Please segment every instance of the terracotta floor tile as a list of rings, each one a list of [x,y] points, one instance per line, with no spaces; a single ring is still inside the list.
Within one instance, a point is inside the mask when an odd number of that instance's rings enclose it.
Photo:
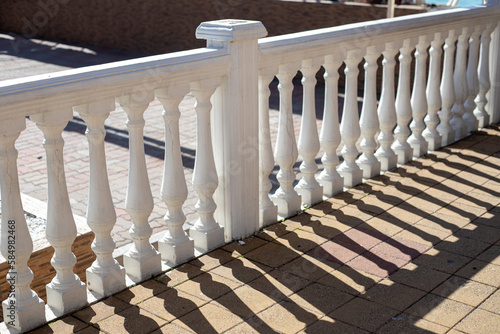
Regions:
[[[500,333],[500,315],[492,313],[479,309],[477,309],[455,326],[455,329],[469,333]]]
[[[307,326],[317,321],[320,317],[316,314],[305,309],[291,302],[282,301],[263,311],[256,315],[252,320],[267,326],[280,333],[295,333],[303,329]]]
[[[175,289],[170,289],[139,304],[137,306],[161,318],[171,321],[188,313],[207,303],[206,301]]]
[[[132,305],[135,305],[143,301],[168,289],[166,285],[151,279],[145,282],[141,283],[122,292],[114,296],[123,301]]]
[[[99,322],[98,325],[100,329],[106,332],[114,333],[118,334],[123,333],[128,333],[143,334],[149,333],[167,323],[167,321],[156,316],[138,307],[134,306],[118,314],[114,315]]]
[[[300,230],[318,235],[327,239],[330,239],[350,229],[351,227],[345,224],[341,223],[335,219],[330,219],[331,216],[328,216],[319,218],[313,218],[309,224],[301,227]]]
[[[450,299],[466,304],[476,307],[481,303],[497,289],[491,286],[456,276],[452,276],[431,292],[434,294]]]
[[[215,299],[236,288],[242,285],[242,283],[231,280],[218,275],[209,273],[205,273],[181,284],[176,286],[175,289],[182,291],[204,300],[207,301],[215,300]]]
[[[413,225],[399,233],[395,235],[395,237],[405,239],[411,241],[415,243],[424,245],[430,247],[439,243],[444,239],[449,236],[450,236],[451,232],[442,231],[422,226]]]
[[[438,324],[448,327],[452,327],[466,316],[469,312],[473,310],[471,306],[432,294],[427,294],[425,297],[409,308],[406,312],[413,315]]]
[[[35,334],[45,334],[54,333],[69,334],[77,332],[89,327],[89,325],[84,323],[81,321],[71,316],[68,316],[64,318],[47,324],[37,329],[29,332]],[[93,328],[98,333],[99,331]]]
[[[473,206],[465,205],[461,203],[455,201],[444,207],[436,212],[452,217],[456,217],[464,219],[465,218],[471,221],[484,214],[487,210],[484,208]]]
[[[212,304],[207,304],[182,317],[173,322],[173,324],[192,331],[196,333],[220,333],[237,325],[242,322],[242,318],[223,308]]]
[[[246,254],[245,257],[249,259],[263,264],[273,268],[276,268],[300,256],[300,253],[296,251],[274,242],[270,242]],[[273,254],[275,256],[269,256],[269,254]]]
[[[73,314],[73,316],[81,320],[90,324],[95,323],[103,319],[113,315],[131,307],[132,306],[114,297],[109,297],[101,301]]]
[[[239,316],[243,319],[247,319],[276,303],[274,299],[259,291],[248,286],[242,286],[212,302],[212,304],[222,307]]]
[[[321,245],[327,241],[324,237],[297,229],[289,233],[284,236],[273,241],[282,245],[294,251],[305,253],[318,246]]]
[[[439,250],[443,250],[455,253],[472,258],[477,256],[490,246],[490,244],[480,241],[463,237],[459,237],[454,235],[451,235],[436,245],[435,248]]]
[[[496,287],[500,287],[500,266],[477,260],[474,260],[468,264],[456,273],[456,275],[462,277],[486,284]]]
[[[479,308],[489,311],[493,313],[500,314],[500,290],[497,289],[496,292],[491,295],[480,305],[479,304]]]
[[[377,214],[366,213],[360,210],[353,204],[348,205],[343,207],[330,213],[329,217],[351,227],[354,227],[361,224],[365,221],[371,218]]]
[[[405,228],[416,223],[420,220],[424,218],[430,214],[410,204],[405,202],[390,209],[385,213],[380,216],[388,215],[396,219],[400,222],[398,226]]]
[[[403,284],[422,290],[426,291],[430,291],[443,282],[447,279],[450,275],[430,268],[425,266],[419,266],[412,263],[411,262],[394,273],[390,275],[390,279]]]
[[[412,241],[396,237],[388,239],[374,247],[371,251],[377,253],[388,255],[395,258],[407,261],[414,259],[429,249],[429,247]]]
[[[358,297],[329,314],[330,317],[340,320],[360,328],[373,332],[375,331],[385,323],[399,313],[399,311],[369,301]]]
[[[242,255],[247,253],[248,252],[265,244],[267,242],[262,239],[254,237],[250,237],[242,241],[235,241],[224,246],[223,249],[231,253],[233,257],[237,257],[238,255]]]
[[[387,324],[380,329],[377,333],[390,334],[412,334],[447,333],[449,328],[411,315],[406,313],[404,313],[392,318]]]
[[[375,230],[388,236],[392,236],[402,231],[408,225],[389,215],[382,214],[369,220],[362,224],[357,227],[358,228]],[[403,227],[398,226],[403,224]]]
[[[467,257],[457,254],[432,248],[412,261],[415,264],[420,265],[424,265],[431,268],[451,274],[454,273],[462,267],[467,263],[471,261],[471,259]]]
[[[274,270],[262,277],[250,282],[248,286],[265,294],[277,302],[282,300],[299,290],[310,284],[311,282],[300,277],[278,270]]]
[[[220,276],[224,277],[235,282],[244,284],[249,282],[259,277],[273,269],[260,263],[253,262],[242,257],[233,260],[213,269],[208,273],[212,274],[216,274]]]
[[[414,225],[417,229],[423,227],[429,228],[446,233],[450,234],[455,232],[459,230],[462,226],[457,226],[456,222],[451,223],[447,220],[445,216],[434,213],[434,214],[428,216],[428,217],[421,220]],[[467,220],[465,223],[466,224],[470,223]]]
[[[403,266],[409,261],[403,260],[383,254],[373,253],[369,251],[361,255],[347,263],[346,265],[350,267],[382,278],[386,277]]]
[[[321,284],[314,283],[288,297],[288,300],[303,308],[318,314],[321,315],[327,314],[344,304],[353,298],[353,296],[333,288],[327,287]]]
[[[389,279],[385,279],[369,289],[359,297],[387,306],[402,311],[409,307],[412,304],[423,297],[426,293],[420,290],[395,282]],[[404,295],[404,298],[400,297]]]
[[[418,210],[430,214],[440,209],[447,204],[434,197],[424,194],[420,194],[407,200],[405,203],[414,207]]]
[[[181,283],[200,275],[205,272],[198,267],[191,264],[186,263],[155,278],[157,281],[168,286],[169,287],[173,287]]]
[[[360,227],[356,227],[349,230],[343,234],[333,239],[334,241],[339,242],[345,244],[358,245],[366,249],[370,249],[376,245],[388,239],[388,236],[380,232],[376,231],[372,229],[365,229]]]
[[[323,333],[337,333],[360,334],[368,334],[369,332],[356,327],[345,323],[338,320],[333,319],[330,317],[326,316],[322,318],[298,333],[298,334]]]
[[[325,201],[318,204],[307,210],[306,211],[308,214],[320,217],[322,217],[328,214],[337,209],[338,209],[347,204],[343,204],[327,201]]]
[[[389,202],[385,202],[376,196],[371,194],[370,194],[351,204],[351,205],[356,206],[359,211],[365,212],[371,215],[375,214],[375,215],[383,213],[389,209],[394,206],[393,201]]]
[[[188,263],[195,266],[203,270],[207,271],[212,269],[222,264],[232,260],[234,258],[230,252],[225,251],[221,249],[217,249],[210,252],[201,256],[201,257],[194,259]]]
[[[340,267],[340,264],[325,260],[316,258],[309,255],[305,254],[300,257],[281,267],[280,266],[280,270],[286,272],[299,276],[310,281],[314,281],[336,269]]]
[[[481,241],[493,244],[499,240],[500,240],[500,228],[492,227],[480,224],[470,223],[462,228],[458,231],[453,234],[460,237],[465,237]]]
[[[382,279],[377,276],[351,268],[347,266],[343,266],[338,269],[333,271],[329,274],[324,276],[317,280],[318,283],[326,285],[351,294],[356,295],[363,293]]]
[[[323,259],[341,264],[347,263],[348,262],[366,251],[366,249],[357,245],[347,245],[336,242],[334,238],[332,241],[329,241],[318,247],[310,251],[309,254],[317,258]]]
[[[439,200],[446,203],[450,203],[454,201],[464,194],[463,193],[455,190],[441,183],[437,185],[427,190],[426,189],[426,194]]]

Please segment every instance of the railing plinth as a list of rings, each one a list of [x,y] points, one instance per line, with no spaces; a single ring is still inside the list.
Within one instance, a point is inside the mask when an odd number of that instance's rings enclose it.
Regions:
[[[220,226],[208,231],[199,230],[195,228],[191,228],[189,234],[192,239],[197,250],[203,253],[205,253],[218,247],[224,245],[224,228]],[[182,251],[180,248],[178,252]]]
[[[79,281],[69,290],[60,290],[50,283],[46,287],[47,300],[47,304],[52,307],[53,312],[57,315],[63,315],[76,310],[87,304],[87,288],[85,283]]]

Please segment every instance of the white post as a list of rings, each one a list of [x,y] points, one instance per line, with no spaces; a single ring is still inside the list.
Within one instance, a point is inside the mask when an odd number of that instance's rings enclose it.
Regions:
[[[336,150],[341,141],[340,129],[338,115],[338,81],[339,77],[338,68],[342,65],[342,60],[339,55],[326,55],[324,64],[325,72],[324,76],[325,80],[325,95],[323,120],[320,135],[320,143],[324,153],[321,160],[324,166],[324,170],[319,174],[318,179],[319,183],[323,186],[323,194],[330,198],[342,191],[344,183],[342,176],[338,173],[337,168],[339,161]]]
[[[375,156],[374,153],[377,147],[377,143],[375,137],[378,132],[380,127],[377,112],[377,71],[378,67],[377,60],[380,55],[380,51],[378,47],[374,46],[369,46],[366,51],[364,69],[365,69],[364,92],[364,96],[362,109],[360,119],[361,134],[363,138],[360,145],[363,152],[361,156],[358,158],[357,162],[363,172],[363,177],[368,179],[380,174],[381,164]]]
[[[489,59],[490,63],[489,67],[491,72],[491,78],[492,78],[490,90],[488,92],[488,109],[491,116],[489,121],[494,124],[498,124],[500,121],[500,67],[499,63],[500,55],[500,25],[495,23],[490,25],[493,32],[491,38],[492,42],[491,43]],[[498,5],[498,0],[496,2]]]
[[[473,112],[476,108],[475,98],[479,92],[478,68],[480,37],[482,28],[479,24],[475,28],[469,39],[469,49],[467,71],[468,95],[464,105],[465,107],[465,113],[463,118],[467,125],[467,130],[469,134],[470,132],[478,130],[479,122]]]
[[[128,115],[127,125],[129,132],[129,166],[128,181],[126,197],[126,210],[132,219],[133,223],[129,231],[133,241],[132,246],[127,253],[123,255],[123,263],[128,276],[135,281],[141,281],[161,272],[161,259],[159,254],[149,241],[152,231],[148,219],[154,207],[154,203],[152,195],[146,166],[143,133],[145,122],[143,115],[149,104],[154,98],[153,94],[149,94],[145,97],[138,98],[133,94],[129,94],[118,97],[117,101]]]
[[[480,54],[478,69],[479,93],[475,100],[477,107],[473,114],[478,118],[479,124],[479,128],[482,128],[490,124],[490,113],[494,112],[492,109],[489,114],[486,110],[486,106],[488,102],[486,96],[491,87],[490,78],[490,59],[489,61],[490,51],[491,33],[493,28],[493,24],[488,24],[481,37]]]
[[[316,180],[315,175],[318,169],[315,159],[320,149],[320,145],[316,121],[315,96],[316,77],[315,76],[321,64],[318,60],[308,59],[302,61],[301,71],[303,75],[302,81],[303,89],[303,109],[301,121],[301,125],[298,143],[298,151],[303,160],[300,166],[300,170],[303,176],[295,188],[297,192],[301,195],[303,204],[309,207],[321,201],[323,194],[323,189]]]
[[[68,123],[73,117],[73,112],[71,108],[63,110],[41,113],[30,117],[42,131],[44,135],[44,146],[46,151],[47,161],[48,192],[46,237],[55,251],[51,263],[56,271],[56,275],[46,287],[47,295],[47,303],[57,315],[62,315],[82,307],[87,303],[87,291],[86,286],[73,271],[76,261],[76,256],[71,252],[71,247],[77,235],[77,231],[70,204],[65,175],[63,151],[64,141],[62,137],[62,132]]]
[[[15,147],[15,141],[26,127],[24,118],[21,113],[20,116],[7,119],[3,118],[0,124],[0,171],[1,211],[1,252],[9,267],[6,280],[10,285],[10,291],[6,299],[2,302],[3,318],[8,328],[22,332],[25,332],[44,323],[45,319],[44,303],[30,287],[34,275],[27,264],[33,250],[33,243],[27,226],[21,201],[17,165],[17,157],[18,153]]]
[[[163,238],[158,242],[158,246],[162,259],[166,261],[173,266],[183,263],[194,256],[194,241],[188,237],[183,228],[186,218],[182,208],[188,194],[182,161],[179,132],[179,119],[181,115],[179,109],[179,104],[187,93],[189,93],[189,84],[158,89],[155,93],[158,99],[162,104],[164,108],[163,115],[165,126],[165,153],[164,166],[161,190],[161,196],[167,207],[167,213],[165,214],[164,221],[168,228]]]
[[[226,241],[245,238],[255,233],[259,228],[259,180],[258,81],[258,38],[266,36],[267,32],[261,22],[240,20],[222,20],[202,23],[196,31],[197,38],[207,39],[207,47],[227,50],[232,59],[228,75],[223,78],[222,84],[214,96],[214,106],[213,125],[215,157],[220,187],[214,195],[219,208],[217,212],[218,217],[224,226]]]
[[[104,123],[110,112],[115,109],[115,100],[112,98],[75,107],[75,109],[85,121],[87,125],[86,135],[88,140],[90,160],[90,179],[87,212],[87,223],[95,234],[95,238],[92,244],[92,248],[97,257],[91,267],[87,269],[86,274],[88,288],[102,296],[111,295],[125,288],[125,269],[111,256],[116,245],[112,238],[111,233],[116,221],[116,214],[109,185],[106,162],[104,140],[106,132],[104,127]]]

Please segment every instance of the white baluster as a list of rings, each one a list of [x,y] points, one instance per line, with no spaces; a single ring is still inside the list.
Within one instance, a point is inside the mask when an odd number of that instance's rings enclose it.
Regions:
[[[442,139],[440,134],[436,128],[439,123],[438,112],[440,110],[442,101],[441,100],[440,86],[441,80],[441,65],[442,53],[443,35],[440,31],[434,34],[434,39],[431,43],[431,47],[429,51],[430,57],[429,66],[428,83],[427,81],[426,95],[428,106],[427,116],[425,118],[426,129],[421,133],[428,143],[428,149],[432,151],[439,149],[441,146]]]
[[[355,144],[360,136],[359,115],[357,97],[357,79],[359,71],[358,65],[361,60],[362,50],[351,51],[347,53],[345,61],[346,66],[345,71],[346,82],[345,85],[345,95],[343,113],[340,127],[340,131],[344,146],[341,152],[344,159],[343,163],[338,167],[338,172],[344,177],[344,187],[352,187],[362,182],[362,172],[360,168],[356,163],[358,152]]]
[[[303,75],[302,81],[303,89],[303,111],[301,121],[301,125],[298,143],[298,151],[303,160],[300,166],[300,170],[303,175],[295,189],[301,195],[303,204],[308,207],[322,201],[323,189],[316,180],[315,175],[318,169],[315,159],[320,149],[320,145],[316,121],[315,97],[316,73],[319,69],[320,63],[312,59],[303,60],[301,71]]]
[[[410,126],[412,133],[408,140],[409,144],[413,149],[413,157],[417,158],[427,153],[428,149],[428,144],[422,134],[425,129],[424,119],[428,110],[428,105],[426,95],[426,83],[427,75],[426,71],[427,63],[427,49],[429,45],[429,37],[425,35],[420,37],[416,48],[415,56],[416,62],[413,89],[411,100],[413,115],[413,119]]]
[[[405,39],[400,50],[399,60],[400,64],[399,71],[399,76],[396,100],[395,104],[397,119],[397,126],[394,131],[395,140],[392,147],[397,156],[397,162],[400,164],[406,164],[412,157],[413,150],[407,141],[411,133],[408,126],[412,118],[412,108],[410,96],[411,52],[413,49],[414,41],[410,39]]]
[[[159,89],[155,92],[158,99],[162,104],[164,108],[163,115],[165,126],[165,154],[163,175],[161,191],[161,196],[168,208],[164,218],[165,223],[168,228],[164,236],[158,243],[159,250],[163,260],[174,266],[183,263],[194,256],[194,241],[190,239],[184,230],[183,226],[186,220],[182,207],[188,195],[183,166],[181,152],[179,132],[179,122],[180,114],[178,106],[184,97],[189,91],[189,85],[180,85],[178,86]]]
[[[387,171],[396,167],[397,161],[397,157],[391,146],[394,140],[393,130],[396,125],[397,121],[395,106],[395,89],[394,84],[395,56],[398,51],[398,46],[393,42],[385,44],[385,51],[383,51],[384,58],[383,63],[383,70],[382,89],[381,96],[378,108],[378,114],[380,125],[380,132],[378,139],[380,146],[375,155],[381,163],[381,171]]]
[[[454,142],[455,133],[450,124],[451,114],[451,108],[455,100],[455,94],[453,78],[455,45],[457,38],[455,30],[450,30],[445,41],[444,50],[444,59],[442,77],[440,89],[442,102],[441,110],[439,114],[440,122],[437,128],[442,137],[442,146],[446,146]]]
[[[87,223],[95,234],[95,238],[92,244],[92,248],[97,258],[92,265],[86,272],[88,288],[102,296],[110,295],[125,288],[125,269],[111,256],[116,245],[111,236],[111,231],[116,223],[116,215],[108,180],[104,142],[105,134],[104,123],[110,112],[116,108],[114,98],[101,101],[75,107],[75,109],[85,121],[87,125],[86,135],[89,143],[90,167],[90,179],[87,212]]]
[[[3,318],[8,328],[24,332],[36,327],[45,322],[45,311],[43,302],[34,291],[29,288],[33,278],[33,274],[27,264],[33,250],[32,240],[27,226],[21,201],[17,165],[17,157],[18,153],[15,147],[15,142],[19,135],[25,128],[25,120],[21,113],[19,117],[7,119],[3,118],[0,124],[0,179],[1,201],[1,252],[10,268],[6,279],[11,289],[6,299],[2,302],[3,312]]]
[[[57,315],[61,315],[73,311],[87,304],[87,291],[86,286],[73,271],[76,261],[76,256],[71,252],[71,247],[77,235],[77,231],[70,204],[65,177],[63,151],[64,141],[62,137],[62,132],[68,123],[73,117],[73,112],[71,108],[65,110],[42,113],[30,117],[42,131],[44,135],[44,146],[46,151],[47,161],[48,192],[46,237],[55,251],[51,263],[56,271],[56,275],[46,287],[47,295],[47,303]]]
[[[224,229],[214,220],[214,213],[216,206],[213,195],[218,185],[218,177],[215,166],[212,143],[210,120],[210,113],[212,106],[210,99],[215,90],[220,84],[220,79],[208,81],[197,82],[191,83],[191,90],[196,99],[195,109],[197,114],[197,141],[196,156],[193,177],[193,186],[198,195],[199,199],[196,205],[196,209],[199,215],[199,218],[190,230],[190,235],[194,242],[195,247],[202,252],[207,252],[212,249],[219,247],[224,243]]]
[[[492,24],[488,24],[488,25],[481,35],[480,51],[480,55],[478,69],[479,93],[475,100],[477,107],[474,111],[474,114],[477,118],[479,122],[478,127],[482,128],[490,124],[490,116],[486,110],[487,99],[486,95],[491,88],[489,72],[489,56],[490,50],[491,34],[495,26]]]
[[[293,122],[292,97],[293,85],[292,80],[296,73],[294,69],[293,65],[280,65],[278,75],[279,83],[278,87],[280,94],[279,124],[274,156],[276,161],[280,168],[277,176],[280,186],[272,197],[273,202],[278,206],[278,215],[284,218],[292,216],[300,210],[301,198],[293,188],[293,184],[295,180],[295,173],[293,170],[293,166],[298,157],[297,145],[295,139],[295,134]]]
[[[475,108],[476,110],[476,104],[474,100],[479,92],[478,68],[479,52],[481,30],[481,26],[477,25],[475,28],[469,39],[469,49],[467,69],[466,77],[467,76],[468,95],[464,105],[465,111],[463,118],[467,126],[467,132],[470,133],[478,129],[479,122],[474,113]]]
[[[377,147],[377,143],[375,137],[379,130],[379,122],[377,112],[377,71],[378,67],[377,60],[380,55],[380,51],[378,47],[372,46],[367,48],[364,67],[365,71],[364,92],[363,104],[360,119],[361,134],[363,138],[360,145],[363,152],[357,161],[363,172],[363,177],[368,179],[380,174],[381,164],[375,156],[374,153]]]
[[[146,166],[143,133],[145,123],[143,115],[149,104],[154,98],[152,94],[147,94],[146,96],[136,97],[136,95],[126,95],[120,96],[117,100],[128,116],[127,125],[129,132],[129,164],[128,183],[126,197],[126,210],[132,219],[133,223],[129,231],[133,241],[131,248],[123,256],[123,263],[126,271],[130,278],[136,281],[141,281],[161,272],[161,259],[159,254],[149,241],[152,231],[148,219],[154,207],[154,203],[152,195]]]
[[[259,179],[259,226],[262,227],[277,222],[278,208],[272,201],[269,193],[272,187],[269,176],[274,167],[274,161],[271,138],[270,132],[269,113],[269,98],[270,94],[269,85],[273,78],[276,72],[271,69],[261,69],[259,77],[259,164],[260,168]]]
[[[336,151],[341,141],[340,130],[338,115],[338,81],[339,77],[338,70],[342,63],[342,59],[337,55],[327,55],[323,66],[325,69],[324,79],[325,77],[325,96],[323,120],[320,135],[320,143],[324,153],[321,160],[324,166],[324,170],[319,174],[318,179],[319,183],[323,186],[323,194],[327,197],[332,197],[342,191],[344,182],[342,176],[338,173],[337,168],[339,161]]]

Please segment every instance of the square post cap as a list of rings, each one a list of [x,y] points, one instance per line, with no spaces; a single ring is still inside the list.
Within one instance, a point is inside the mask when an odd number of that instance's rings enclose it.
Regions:
[[[267,31],[260,21],[243,20],[233,19],[225,19],[221,20],[209,21],[201,23],[196,30],[196,39],[202,39],[223,42],[229,42],[253,39],[256,39],[267,36]]]

